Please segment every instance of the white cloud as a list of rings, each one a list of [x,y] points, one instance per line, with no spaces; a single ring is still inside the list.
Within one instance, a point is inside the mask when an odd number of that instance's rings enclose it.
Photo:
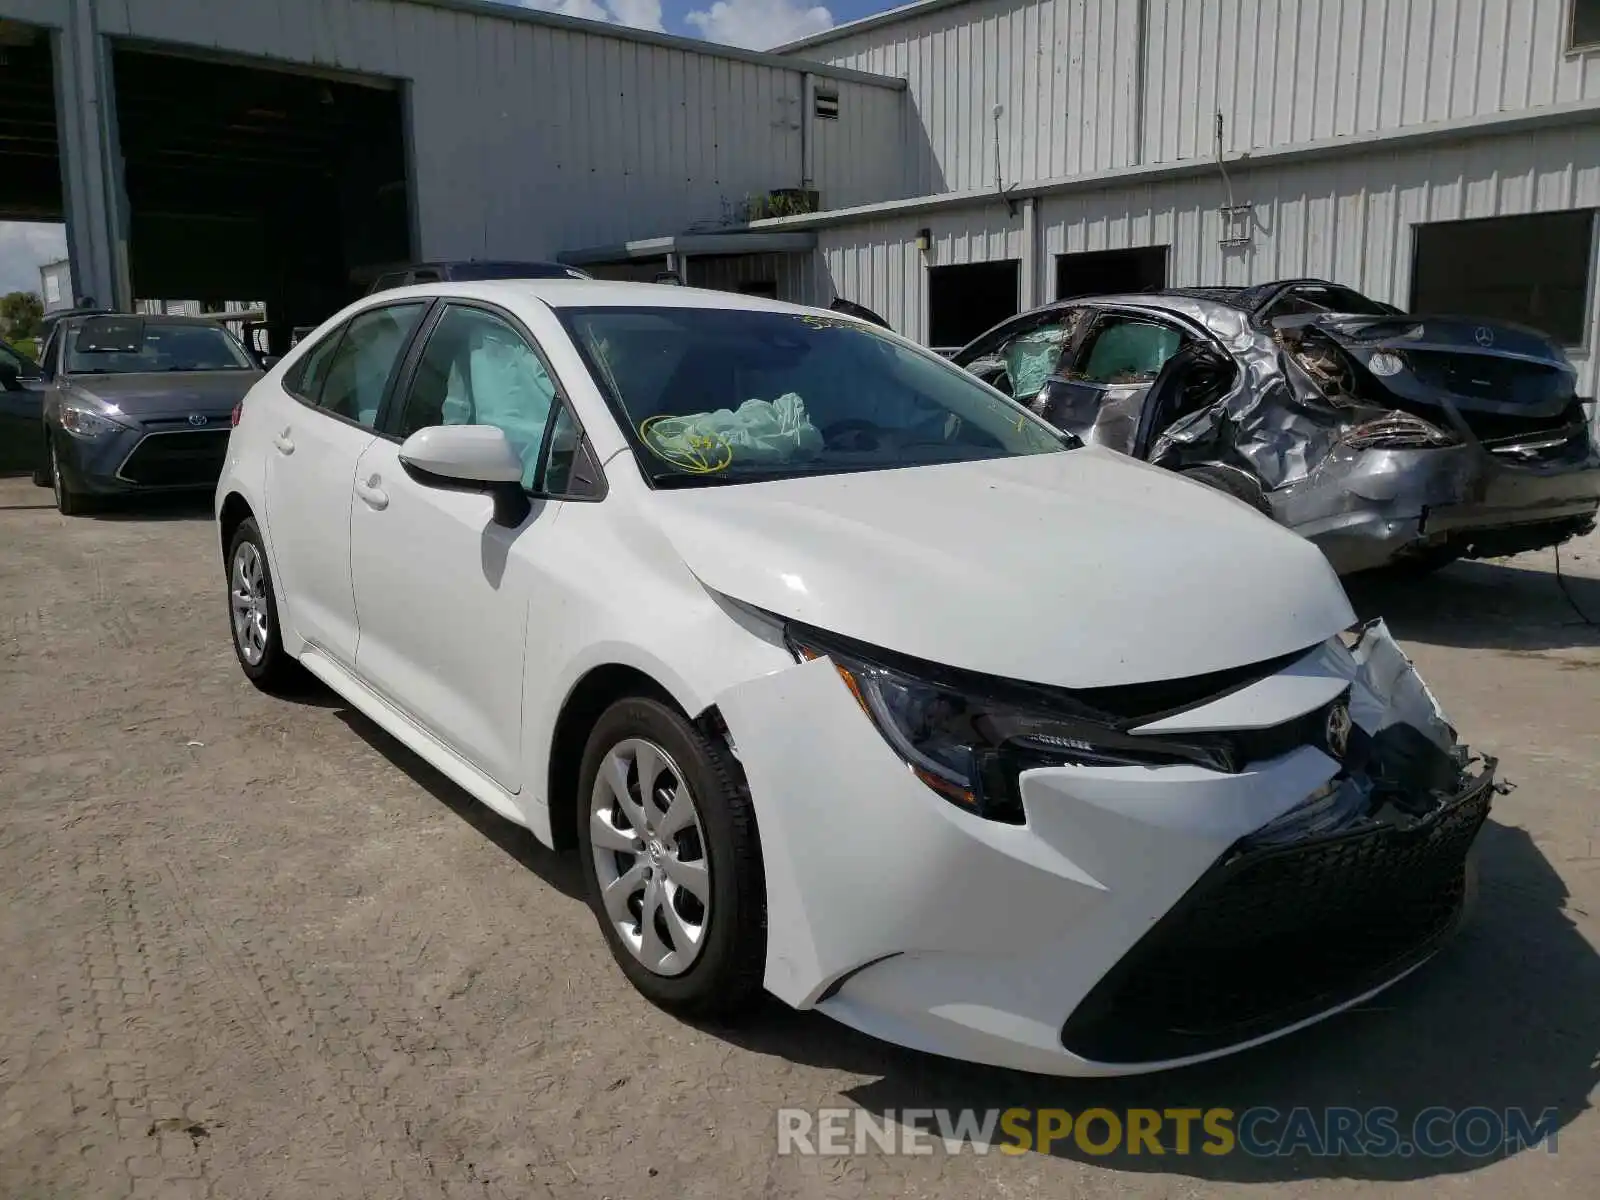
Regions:
[[[753,49],[766,49],[827,30],[835,24],[831,11],[819,5],[807,7],[792,0],[716,0],[708,10],[688,12],[685,20],[708,40]]]
[[[521,6],[578,18],[614,23],[656,32],[663,32],[661,0],[567,0],[519,0]]]
[[[65,226],[54,224],[0,222],[0,295],[16,291],[36,292],[40,291],[39,265],[66,257]]]

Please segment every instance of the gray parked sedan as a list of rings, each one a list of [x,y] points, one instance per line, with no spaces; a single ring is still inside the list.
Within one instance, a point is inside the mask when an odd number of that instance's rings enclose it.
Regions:
[[[56,324],[42,354],[44,467],[35,475],[36,482],[52,486],[61,513],[82,513],[99,497],[213,488],[221,471],[235,407],[263,372],[255,359],[222,325],[200,318],[116,314],[74,317]]]
[[[1593,529],[1600,502],[1600,461],[1570,363],[1560,346],[1539,332],[1498,320],[1408,314],[1326,280],[1294,280],[1248,288],[1193,289],[1076,299],[1028,312],[992,330],[952,356],[955,362],[1024,402],[1057,427],[1231,493],[1316,543],[1342,574],[1387,565],[1429,570],[1462,557],[1487,557],[1552,546]]]

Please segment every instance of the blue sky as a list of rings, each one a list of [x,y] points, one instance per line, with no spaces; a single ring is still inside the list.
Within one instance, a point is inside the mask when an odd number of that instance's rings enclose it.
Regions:
[[[896,5],[870,0],[668,0],[504,0],[530,7],[759,49],[766,49]]]

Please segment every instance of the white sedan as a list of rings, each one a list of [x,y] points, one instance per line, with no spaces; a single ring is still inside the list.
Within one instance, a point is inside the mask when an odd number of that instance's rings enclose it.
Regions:
[[[553,847],[579,850],[599,925],[624,973],[649,1000],[690,1016],[732,1018],[767,992],[887,1040],[964,1059],[1064,1075],[1125,1074],[1194,1062],[1266,1040],[1361,1001],[1429,958],[1458,923],[1469,887],[1470,848],[1489,808],[1494,764],[1473,761],[1381,624],[1362,629],[1320,551],[1229,497],[1065,436],[935,355],[853,317],[688,288],[560,280],[427,285],[369,296],[329,321],[254,387],[239,407],[216,500],[235,650],[247,677],[271,691],[307,670],[477,798]]]

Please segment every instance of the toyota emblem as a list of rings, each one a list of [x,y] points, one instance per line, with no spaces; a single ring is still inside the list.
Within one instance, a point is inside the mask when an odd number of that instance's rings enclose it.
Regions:
[[[187,418],[188,422],[191,426],[200,427],[208,424],[208,417],[202,414],[196,413],[190,413]]]
[[[1352,721],[1348,707],[1344,702],[1333,706],[1328,712],[1325,730],[1325,740],[1328,751],[1332,757],[1341,762],[1347,757],[1352,729]]]
[[[1478,326],[1474,332],[1474,338],[1479,346],[1487,348],[1494,344],[1495,338],[1493,330],[1485,326]]]

